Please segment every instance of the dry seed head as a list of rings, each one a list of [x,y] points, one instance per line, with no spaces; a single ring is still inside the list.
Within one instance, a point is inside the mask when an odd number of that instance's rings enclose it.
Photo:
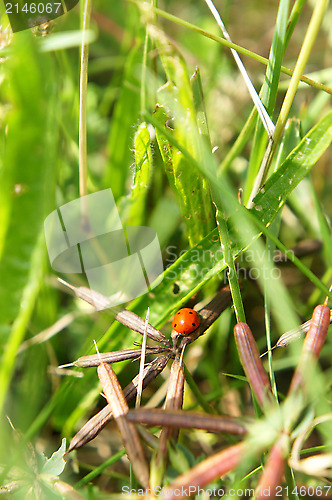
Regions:
[[[266,401],[273,402],[273,397],[270,382],[261,362],[258,349],[249,327],[246,323],[242,323],[240,322],[234,326],[234,335],[241,363],[250,385],[261,407],[263,408]]]
[[[314,310],[310,324],[310,327],[304,341],[299,362],[292,379],[291,384],[289,389],[289,393],[294,391],[303,384],[305,378],[308,378],[307,370],[312,368],[312,362],[317,359],[324,344],[327,335],[330,322],[330,309],[325,305],[318,305]]]

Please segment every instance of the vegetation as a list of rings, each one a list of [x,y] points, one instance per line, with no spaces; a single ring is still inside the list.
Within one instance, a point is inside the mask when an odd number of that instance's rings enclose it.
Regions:
[[[142,337],[122,324],[107,310],[97,311],[78,296],[68,295],[56,276],[76,285],[88,284],[81,276],[57,272],[51,268],[45,242],[44,221],[53,210],[83,195],[111,188],[123,226],[149,226],[157,232],[165,268],[163,280],[153,290],[124,305],[144,319],[149,308],[149,322],[171,340],[171,320],[182,306],[202,309],[202,324],[194,335],[173,350],[166,368],[143,390],[141,406],[155,408],[166,402],[167,408],[230,416],[244,431],[211,433],[193,429],[197,415],[179,415],[192,428],[180,430],[178,440],[168,427],[172,414],[157,415],[145,430],[143,447],[149,464],[150,485],[158,487],[194,481],[206,491],[216,487],[237,499],[276,484],[284,498],[331,497],[331,337],[320,347],[305,344],[300,357],[303,340],[299,339],[261,359],[270,379],[264,378],[253,338],[245,327],[234,327],[236,323],[248,323],[261,353],[275,344],[282,334],[311,318],[315,306],[331,298],[332,250],[330,229],[332,176],[331,171],[332,112],[331,103],[331,11],[326,0],[311,2],[226,2],[216,5],[267,111],[276,126],[270,141],[230,50],[206,2],[111,2],[86,0],[42,29],[26,30],[11,35],[4,9],[0,10],[0,399],[0,493],[7,498],[106,498],[145,486],[145,469],[138,469],[131,450],[126,449],[137,477],[132,472],[114,421],[108,424],[91,443],[66,455],[65,450],[82,425],[105,406],[100,383],[108,400],[114,398],[126,413],[126,403],[109,392],[108,381],[117,379],[104,363],[98,368],[57,367],[95,352],[94,339],[100,352],[129,350]],[[111,365],[123,388],[138,375],[139,361],[126,360]],[[80,48],[84,15],[89,58],[80,62]],[[220,289],[225,285],[231,307],[219,306]],[[134,421],[143,421],[143,410],[129,412]],[[319,320],[318,344],[328,331]],[[295,368],[298,377],[287,392]],[[322,347],[318,365],[312,362],[311,353],[316,359]],[[207,319],[214,310],[221,316]],[[134,430],[129,440],[139,439]]]

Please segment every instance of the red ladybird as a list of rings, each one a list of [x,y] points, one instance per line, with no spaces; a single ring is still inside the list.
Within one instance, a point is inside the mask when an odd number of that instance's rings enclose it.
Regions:
[[[194,331],[200,325],[201,319],[198,313],[192,309],[188,308],[183,308],[178,311],[175,315],[172,324],[172,328],[178,333],[182,335],[188,335]]]

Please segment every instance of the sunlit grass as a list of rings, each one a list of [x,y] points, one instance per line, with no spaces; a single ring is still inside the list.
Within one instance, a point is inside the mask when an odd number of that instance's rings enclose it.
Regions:
[[[252,2],[230,3],[221,14],[234,43],[243,48],[241,57],[277,129],[266,185],[258,194],[249,213],[244,207],[254,191],[269,141],[227,47],[204,2],[169,2],[144,11],[139,3],[94,1],[90,20],[88,82],[80,103],[79,48],[72,32],[81,28],[79,7],[57,20],[52,37],[35,38],[30,31],[16,33],[5,49],[0,42],[0,166],[0,338],[2,357],[0,367],[0,459],[1,485],[17,479],[13,471],[28,468],[25,489],[38,483],[45,498],[61,498],[40,475],[33,483],[34,455],[30,448],[27,460],[17,442],[31,445],[47,457],[60,448],[62,437],[70,439],[86,420],[104,406],[95,369],[85,370],[82,378],[58,375],[56,367],[93,352],[93,339],[103,351],[130,348],[139,337],[104,312],[91,313],[80,300],[64,295],[48,262],[42,222],[51,211],[84,193],[112,188],[123,225],[149,225],[157,231],[166,269],[163,282],[151,292],[126,305],[143,318],[150,307],[150,323],[169,335],[172,314],[194,296],[194,303],[207,302],[227,279],[226,268],[233,270],[230,281],[234,307],[227,310],[208,332],[185,350],[185,363],[191,377],[185,392],[184,409],[210,408],[214,413],[256,417],[231,333],[237,317],[247,321],[262,352],[285,331],[310,318],[314,306],[324,300],[331,283],[331,161],[332,115],[328,80],[313,87],[298,84],[304,68],[318,76],[331,65],[331,42],[327,28],[331,13],[327,12],[320,27],[326,3],[317,1],[314,28],[307,30],[313,9],[297,0],[292,14],[287,0],[281,0],[279,6],[262,5],[258,10]],[[107,426],[95,440],[72,456],[60,477],[62,481],[78,487],[85,498],[104,498],[130,484],[129,469],[122,459],[122,445],[113,426]],[[180,432],[180,443],[170,456],[171,465],[166,475],[169,482],[200,459],[233,443],[234,438],[187,430]],[[303,418],[303,426],[331,411],[329,401],[331,342],[328,338],[321,357],[322,372],[314,379],[319,400],[312,398]],[[285,395],[300,347],[300,342],[275,351],[267,366],[274,377],[281,402]],[[255,487],[259,475],[249,473],[261,464],[260,451],[247,468],[243,465],[220,483],[227,488],[242,484]],[[69,312],[74,312],[72,322],[49,339],[18,352],[23,341],[49,328]],[[288,486],[299,484],[321,486],[328,484],[322,476],[298,471],[286,473]],[[143,392],[143,406],[153,397],[163,403],[167,370]],[[81,112],[87,134],[86,171],[78,170],[85,152],[78,148],[79,112],[86,103],[86,120]],[[123,387],[137,374],[139,364],[124,362],[113,366]],[[327,422],[323,422],[311,446],[323,446],[325,452],[332,443]],[[258,421],[256,431],[258,444],[271,425],[281,425],[280,414]],[[274,248],[295,250],[295,259],[289,254],[273,263]],[[302,50],[295,75],[284,102],[290,79],[284,67],[293,69]],[[297,244],[307,241],[309,251],[296,261]],[[283,423],[297,409],[283,408]],[[310,251],[310,242],[320,241],[319,250]],[[272,325],[266,341],[264,319]],[[8,22],[0,10],[0,25]],[[84,151],[84,126],[80,128]]]

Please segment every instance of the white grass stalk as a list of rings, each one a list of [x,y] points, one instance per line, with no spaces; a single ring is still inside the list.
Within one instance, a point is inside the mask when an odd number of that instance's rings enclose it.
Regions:
[[[144,369],[145,363],[146,345],[147,335],[147,331],[149,320],[149,309],[148,307],[146,315],[145,326],[143,336],[141,355],[140,362],[139,377],[137,391],[137,395],[136,400],[135,407],[139,409],[141,401],[143,387]]]
[[[231,51],[237,65],[242,75],[249,92],[267,133],[271,141],[272,140],[274,132],[275,127],[252,83],[241,59],[236,50],[231,48]],[[213,0],[205,0],[206,3],[215,19],[223,34],[224,38],[230,42],[232,41],[227,31],[219,13],[212,1]]]

